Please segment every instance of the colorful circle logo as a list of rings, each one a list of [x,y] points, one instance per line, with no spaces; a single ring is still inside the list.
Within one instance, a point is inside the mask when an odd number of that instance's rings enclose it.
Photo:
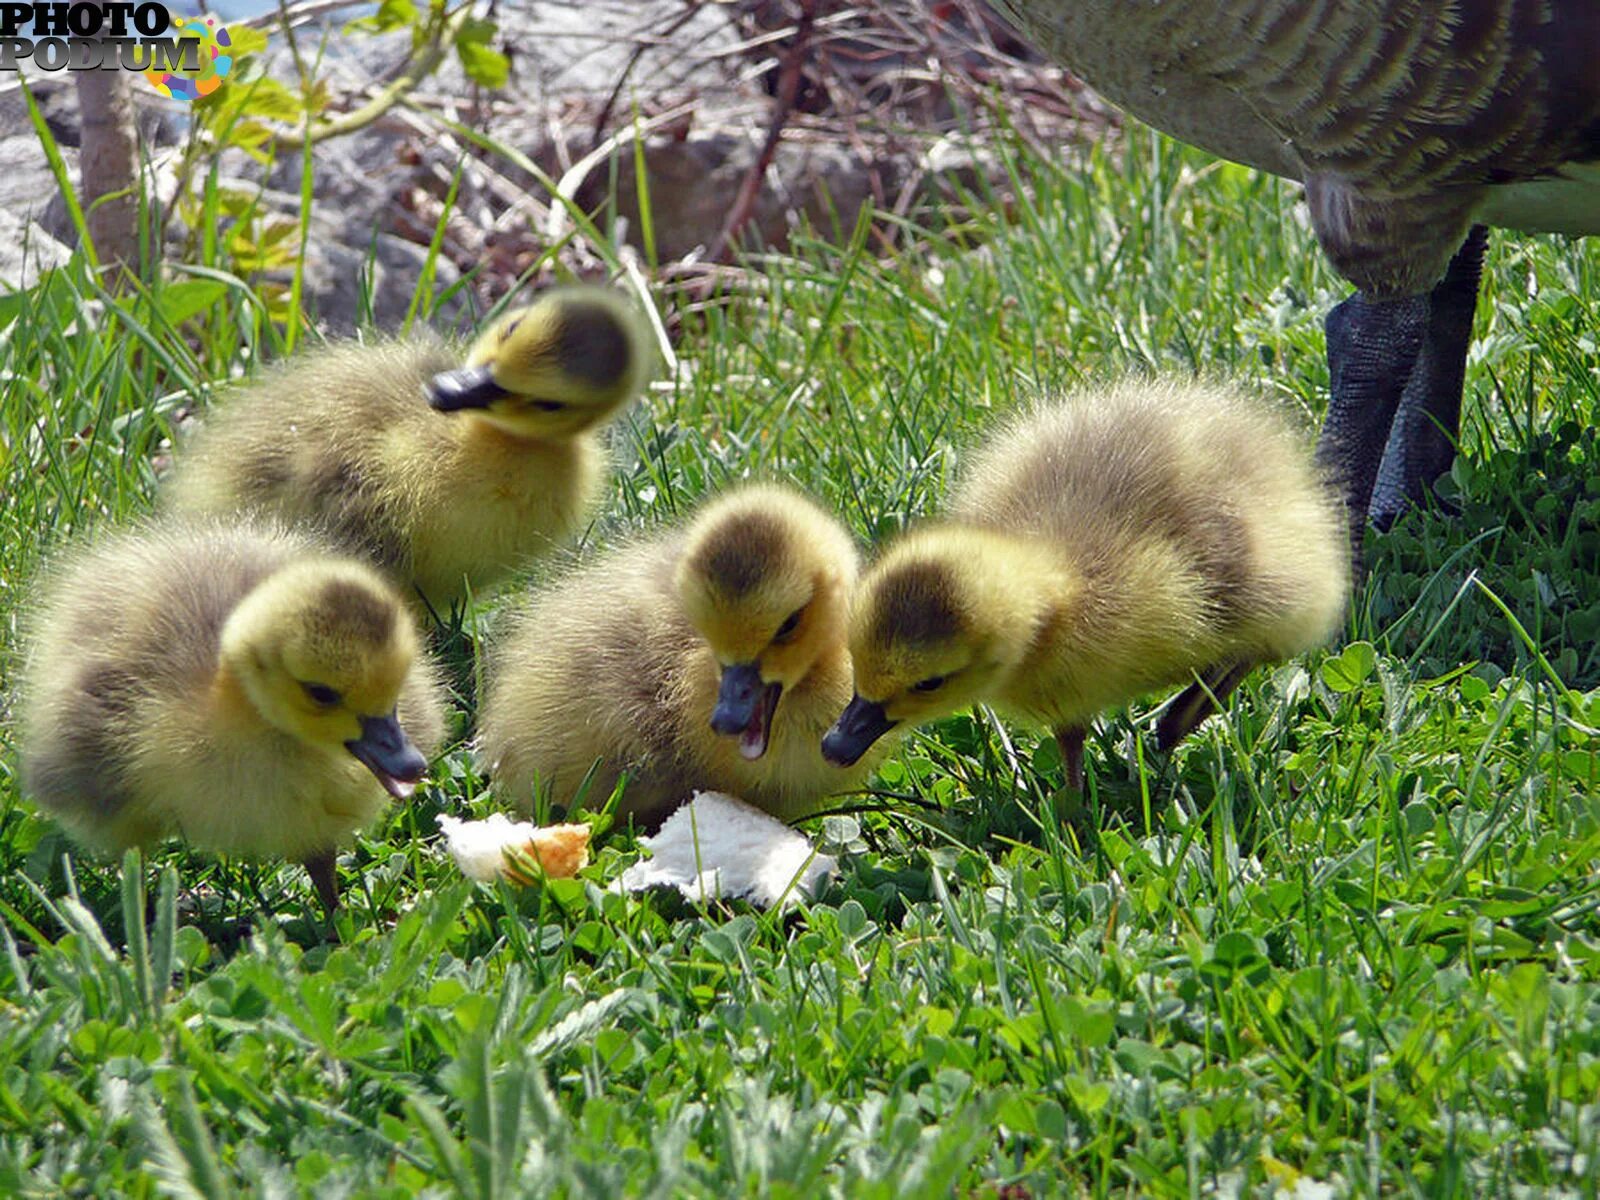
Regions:
[[[187,18],[174,15],[167,35],[177,41],[184,61],[189,61],[189,46],[198,42],[198,68],[180,66],[175,69],[169,63],[165,69],[154,69],[144,72],[146,78],[161,95],[183,102],[191,102],[216,90],[230,71],[233,63],[231,51],[232,42],[227,29],[211,16]]]

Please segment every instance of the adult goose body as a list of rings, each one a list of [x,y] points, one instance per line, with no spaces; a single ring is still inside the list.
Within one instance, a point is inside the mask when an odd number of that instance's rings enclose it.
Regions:
[[[1600,6],[1586,0],[994,0],[1024,33],[1109,99],[1152,126],[1213,153],[1303,183],[1315,233],[1335,268],[1359,290],[1326,318],[1332,395],[1318,450],[1344,489],[1356,544],[1366,517],[1383,526],[1424,496],[1453,460],[1466,358],[1488,227],[1582,235],[1600,232]]]

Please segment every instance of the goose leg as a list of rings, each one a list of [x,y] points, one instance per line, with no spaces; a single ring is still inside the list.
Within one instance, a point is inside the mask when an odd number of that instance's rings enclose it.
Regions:
[[[1429,296],[1423,295],[1379,301],[1357,292],[1330,311],[1325,324],[1331,388],[1330,401],[1317,447],[1317,458],[1345,498],[1353,563],[1360,574],[1362,540],[1373,488],[1404,388],[1418,357],[1428,322]]]
[[[1475,225],[1430,296],[1429,320],[1418,359],[1404,390],[1371,498],[1370,518],[1376,529],[1385,530],[1410,506],[1422,504],[1431,492],[1432,484],[1450,468],[1455,452],[1468,351],[1487,241],[1487,227]]]
[[[336,855],[334,850],[330,849],[308,856],[304,861],[305,867],[327,913],[331,916],[340,906],[339,890],[336,877]]]
[[[1082,791],[1084,787],[1084,771],[1083,766],[1086,729],[1080,726],[1072,726],[1055,730],[1055,735],[1063,760],[1067,786]]]
[[[1252,668],[1250,664],[1223,664],[1207,669],[1196,682],[1189,685],[1173,702],[1157,723],[1157,747],[1168,752],[1214,712]]]

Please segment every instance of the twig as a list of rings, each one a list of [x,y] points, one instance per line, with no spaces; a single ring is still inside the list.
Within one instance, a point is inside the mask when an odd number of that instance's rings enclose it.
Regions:
[[[285,9],[276,8],[253,17],[230,20],[226,24],[253,27],[263,27],[285,21],[300,25],[331,12],[358,5],[365,0],[308,0],[302,3],[289,6]]]
[[[671,124],[686,115],[692,114],[697,106],[690,101],[620,130],[597,146],[561,175],[556,195],[565,203],[557,203],[550,208],[546,224],[546,238],[554,243],[564,236],[568,206],[574,199],[581,184],[595,166],[609,158],[616,150],[660,127]]]
[[[441,23],[436,34],[413,52],[398,76],[364,104],[344,115],[310,125],[304,132],[285,132],[277,136],[278,146],[286,148],[300,148],[307,139],[315,144],[332,137],[348,134],[370,125],[386,114],[420,83],[431,75],[443,60],[461,26],[470,15],[472,5],[464,4]]]
[[[800,12],[793,39],[785,53],[781,69],[772,118],[761,150],[742,182],[719,236],[717,245],[711,257],[714,261],[725,262],[730,259],[739,234],[750,219],[767,171],[771,165],[786,122],[797,98],[804,60],[820,0],[799,0]]]
[[[633,71],[652,44],[642,39],[638,39],[616,83],[609,94],[594,122],[590,140],[591,152],[598,147],[615,106]],[[669,25],[659,37],[664,42],[702,13],[699,3],[690,3],[686,8],[685,13]]]

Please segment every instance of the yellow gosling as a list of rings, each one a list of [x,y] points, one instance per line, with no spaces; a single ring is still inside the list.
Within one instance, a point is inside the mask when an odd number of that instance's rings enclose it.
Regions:
[[[538,786],[566,802],[597,763],[591,795],[603,800],[626,772],[622,811],[653,825],[698,789],[729,792],[785,820],[815,811],[826,797],[862,786],[880,756],[870,756],[847,770],[825,763],[817,746],[824,729],[850,695],[850,667],[845,645],[848,597],[857,571],[857,552],[845,528],[808,498],[788,488],[766,485],[739,488],[708,503],[686,528],[615,551],[538,594],[514,617],[495,655],[480,727],[482,752],[503,796],[527,808]]]
[[[850,636],[856,694],[823,743],[830,760],[850,764],[890,728],[916,726],[982,701],[1051,728],[1060,740],[1071,784],[1081,787],[1083,739],[1090,719],[1139,696],[1196,679],[1162,718],[1157,735],[1164,748],[1186,736],[1254,665],[1299,653],[1332,637],[1344,609],[1348,578],[1341,512],[1297,435],[1275,411],[1232,388],[1214,384],[1129,381],[1038,405],[980,447],[944,521],[913,530],[887,548],[856,589]]]
[[[112,853],[177,834],[202,849],[250,857],[281,857],[304,861],[328,909],[338,906],[333,854],[340,841],[378,816],[389,797],[409,797],[443,733],[442,694],[430,663],[419,654],[412,617],[391,585],[367,565],[329,552],[311,536],[270,526],[197,523],[120,533],[71,553],[46,581],[34,620],[18,708],[23,790],[84,845]]]
[[[168,510],[182,514],[259,514],[321,528],[346,549],[372,560],[441,612],[493,588],[520,566],[566,541],[588,521],[602,490],[608,458],[597,431],[643,389],[655,357],[644,320],[621,295],[601,287],[551,289],[528,307],[509,312],[478,338],[466,354],[432,337],[364,345],[350,342],[298,356],[231,392],[184,447],[164,492]]]

